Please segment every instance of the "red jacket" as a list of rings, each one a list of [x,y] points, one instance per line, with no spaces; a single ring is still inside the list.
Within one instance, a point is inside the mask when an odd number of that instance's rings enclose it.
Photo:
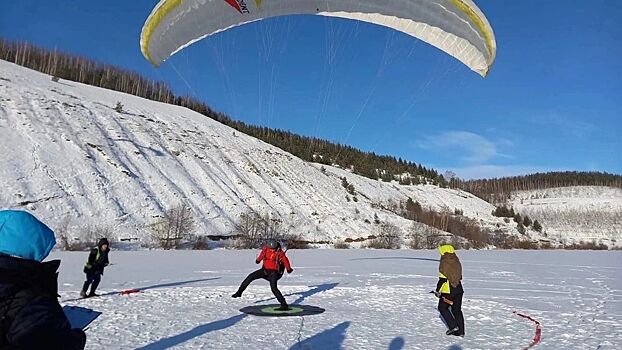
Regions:
[[[267,247],[263,247],[256,259],[256,263],[263,261],[263,269],[270,270],[279,271],[279,262],[283,263],[288,273],[292,271],[289,261],[284,251],[279,248],[277,249],[271,249]]]

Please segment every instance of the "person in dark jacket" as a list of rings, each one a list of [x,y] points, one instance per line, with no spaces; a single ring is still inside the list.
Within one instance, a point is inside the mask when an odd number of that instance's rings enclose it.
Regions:
[[[81,329],[72,329],[57,299],[57,271],[61,260],[42,262],[49,254],[56,242],[52,231],[32,215],[24,211],[2,210],[0,214],[0,349],[37,350],[41,349],[60,350],[83,350],[86,342],[86,334]]]
[[[95,292],[101,280],[101,276],[104,274],[104,269],[109,263],[108,257],[109,245],[107,238],[101,238],[96,247],[91,250],[83,271],[86,275],[86,280],[80,293],[81,297],[87,297],[98,296]],[[90,285],[90,293],[86,293]]]
[[[282,294],[278,289],[277,282],[282,276],[285,269],[289,273],[293,272],[288,258],[278,242],[274,240],[270,240],[261,250],[256,259],[257,264],[263,262],[262,268],[249,274],[240,286],[237,292],[232,295],[233,298],[237,298],[242,296],[242,294],[252,281],[262,278],[270,282],[271,290],[279,302],[281,306],[275,310],[283,311],[290,310],[286,301]]]
[[[460,261],[455,253],[453,246],[448,244],[439,246],[439,252],[441,255],[439,267],[439,280],[434,294],[439,298],[438,309],[448,328],[446,335],[464,336],[465,332],[463,314],[461,309],[461,305],[464,292],[461,282],[462,278],[462,267]]]

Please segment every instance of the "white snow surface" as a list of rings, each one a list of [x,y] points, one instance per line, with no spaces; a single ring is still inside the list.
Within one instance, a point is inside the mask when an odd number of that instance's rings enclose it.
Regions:
[[[464,210],[464,215],[491,223],[502,221],[492,216],[492,205],[464,191],[444,189],[431,185],[407,186],[368,179],[339,168],[306,162],[280,149],[253,138],[188,109],[69,81],[52,82],[50,76],[0,60],[0,181],[4,184],[0,196],[0,208],[27,208],[55,229],[65,222],[74,236],[92,224],[112,228],[120,238],[146,238],[146,224],[183,200],[189,204],[198,220],[198,234],[226,235],[231,233],[240,214],[251,208],[258,212],[271,215],[309,240],[328,240],[364,237],[377,233],[378,227],[364,221],[374,222],[374,215],[407,231],[413,223],[374,204],[403,201],[410,197],[427,207]],[[357,202],[340,183],[344,176],[355,186]],[[117,102],[122,102],[124,113],[114,111]]]
[[[87,328],[87,349],[382,349],[526,349],[535,336],[535,324],[512,313],[517,311],[531,316],[542,324],[542,341],[534,349],[619,349],[622,345],[622,251],[457,251],[463,265],[465,295],[463,302],[466,335],[463,339],[445,335],[445,327],[438,315],[436,298],[428,292],[436,287],[438,263],[437,251],[327,250],[288,250],[294,271],[280,280],[279,287],[290,304],[302,304],[326,308],[325,312],[315,316],[277,318],[250,316],[239,311],[243,306],[274,303],[268,283],[263,280],[254,281],[239,300],[230,297],[245,276],[258,267],[254,263],[256,251],[114,251],[110,253],[111,266],[106,269],[99,291],[104,296],[77,300],[84,277],[82,270],[88,252],[54,252],[51,257],[62,259],[59,282],[62,305],[78,305],[104,312]],[[118,295],[119,290],[138,287],[141,292],[126,296]]]
[[[513,192],[509,204],[515,208],[521,214],[529,216],[532,220],[536,219],[543,225],[548,236],[552,239],[569,243],[582,241],[587,242],[601,242],[607,245],[613,246],[622,244],[622,193],[622,189],[599,186],[574,186],[570,187],[552,188],[540,190]]]

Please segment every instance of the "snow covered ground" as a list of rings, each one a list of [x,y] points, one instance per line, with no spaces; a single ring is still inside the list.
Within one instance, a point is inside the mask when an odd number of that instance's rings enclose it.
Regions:
[[[444,335],[445,328],[436,311],[436,299],[427,292],[435,287],[438,255],[435,251],[313,250],[293,250],[288,252],[295,271],[280,281],[280,288],[290,303],[300,303],[325,308],[327,312],[315,316],[276,318],[248,316],[237,311],[243,306],[273,302],[268,283],[261,280],[253,283],[241,299],[229,298],[242,279],[257,267],[254,263],[255,251],[214,250],[210,251],[113,251],[109,258],[114,265],[107,268],[99,292],[111,294],[84,300],[76,300],[83,278],[82,267],[88,253],[54,252],[51,257],[62,259],[59,281],[62,304],[88,307],[104,312],[88,329],[88,349],[357,349],[526,349],[535,337],[535,327],[532,322],[514,315],[513,310],[526,313],[542,323],[542,342],[534,348],[549,349],[619,349],[622,344],[622,252],[610,251],[459,251],[464,270],[466,337],[462,339]],[[140,293],[124,296],[114,293],[132,287],[143,289]]]

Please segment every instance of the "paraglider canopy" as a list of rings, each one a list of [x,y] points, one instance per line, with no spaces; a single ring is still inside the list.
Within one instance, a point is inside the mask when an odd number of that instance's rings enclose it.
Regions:
[[[156,67],[178,51],[207,36],[250,22],[272,17],[301,14],[310,14],[342,18],[366,22],[391,28],[419,39],[449,54],[482,76],[486,76],[495,59],[496,44],[492,28],[482,12],[471,0],[309,0],[180,0],[161,0],[152,11],[142,29],[140,45],[143,55]]]

